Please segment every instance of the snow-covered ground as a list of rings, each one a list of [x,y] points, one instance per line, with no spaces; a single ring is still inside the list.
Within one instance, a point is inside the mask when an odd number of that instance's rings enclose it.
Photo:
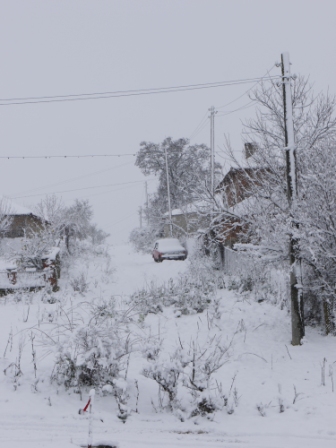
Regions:
[[[94,442],[117,442],[120,448],[168,447],[172,448],[189,447],[201,448],[230,447],[271,448],[280,447],[293,448],[334,447],[336,443],[336,395],[332,391],[330,372],[336,359],[335,338],[322,336],[317,329],[308,328],[305,343],[302,347],[291,347],[290,342],[290,321],[287,312],[265,302],[259,303],[225,289],[218,292],[219,307],[216,311],[211,303],[208,312],[178,317],[171,307],[156,315],[151,314],[136,326],[139,337],[150,335],[160,338],[164,350],[172,353],[178,345],[187,346],[192,338],[196,337],[200,345],[210,337],[219,338],[230,347],[227,361],[215,374],[232,403],[233,414],[223,410],[212,415],[210,420],[204,417],[188,418],[183,422],[169,412],[159,412],[157,384],[140,373],[147,362],[139,351],[131,353],[128,373],[128,382],[130,390],[129,408],[136,409],[136,393],[134,380],[138,380],[139,392],[138,413],[133,412],[124,425],[117,417],[117,406],[113,397],[96,394],[93,433]],[[79,395],[49,382],[54,360],[54,351],[47,345],[48,333],[56,314],[62,311],[59,303],[50,303],[41,300],[41,294],[37,294],[32,300],[10,296],[0,298],[0,349],[2,370],[7,369],[0,379],[0,447],[27,448],[64,448],[85,445],[88,431],[88,415],[79,415],[77,411],[85,406],[88,390],[83,393],[82,402]],[[154,282],[160,284],[187,270],[190,262],[165,261],[161,263],[154,263],[151,257],[135,253],[128,244],[111,247],[111,266],[106,266],[106,259],[97,257],[78,264],[76,269],[85,273],[90,288],[83,296],[66,288],[66,279],[62,279],[61,290],[54,297],[66,297],[73,310],[81,303],[90,301],[97,297],[119,297],[122,304],[137,289]],[[12,363],[18,364],[20,345],[22,353],[20,365],[23,374],[15,379],[15,366],[7,367]],[[321,367],[325,357],[326,385],[321,386]],[[33,342],[37,355],[35,373],[30,338],[35,335]],[[236,401],[231,396],[235,387]]]

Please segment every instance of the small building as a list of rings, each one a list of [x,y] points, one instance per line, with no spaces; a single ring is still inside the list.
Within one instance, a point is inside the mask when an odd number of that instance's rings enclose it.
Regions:
[[[37,233],[42,230],[46,223],[44,220],[35,213],[29,209],[4,198],[0,200],[0,220],[7,220],[8,222],[7,229],[4,230],[3,233],[6,238],[21,238],[25,236],[29,237],[33,233]]]
[[[172,210],[172,223],[170,223],[169,213],[167,211],[164,215],[164,237],[166,238],[171,236],[170,228],[172,224],[172,232],[174,237],[189,236],[197,233],[199,229],[207,227],[210,217],[208,204],[199,202],[193,204],[189,204],[182,208]]]
[[[51,248],[40,255],[34,255],[30,257],[24,256],[27,249],[27,242],[34,236],[39,235],[48,223],[32,211],[25,207],[14,203],[6,198],[0,199],[0,234],[1,238],[0,279],[0,295],[13,291],[21,289],[25,289],[34,290],[43,288],[49,284],[55,292],[58,288],[58,279],[60,276],[60,249],[56,247]]]

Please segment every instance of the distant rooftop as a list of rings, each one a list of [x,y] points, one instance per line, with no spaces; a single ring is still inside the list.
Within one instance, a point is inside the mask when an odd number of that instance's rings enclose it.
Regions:
[[[10,216],[19,215],[32,215],[30,214],[37,215],[33,211],[21,205],[14,202],[9,199],[4,197],[0,197],[0,207],[3,207],[4,209],[5,214],[12,215]]]

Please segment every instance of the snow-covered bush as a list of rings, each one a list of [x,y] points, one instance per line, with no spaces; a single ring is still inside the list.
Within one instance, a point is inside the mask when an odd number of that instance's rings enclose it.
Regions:
[[[209,265],[201,260],[192,260],[189,268],[186,273],[180,274],[176,280],[171,279],[166,283],[158,285],[153,282],[149,285],[135,292],[130,298],[130,303],[142,317],[150,313],[157,313],[163,311],[163,307],[174,306],[181,314],[200,313],[207,309],[210,303],[216,298],[217,290],[224,287],[224,280],[222,272],[217,271],[213,271]]]
[[[213,374],[219,370],[230,359],[229,346],[223,345],[220,337],[210,337],[210,334],[205,342],[201,347],[196,339],[190,342],[188,350],[181,350],[179,352],[184,374],[182,384],[187,388],[190,393],[192,410],[190,416],[194,417],[198,415],[204,416],[222,408],[227,405],[227,400],[218,383],[213,379]]]
[[[79,293],[83,295],[88,291],[89,283],[87,280],[87,274],[83,272],[82,272],[75,276],[70,279],[70,284],[74,291]]]
[[[181,420],[198,416],[204,416],[208,418],[216,411],[222,409],[229,404],[227,396],[223,393],[221,384],[214,378],[214,374],[229,361],[231,344],[226,345],[222,343],[221,337],[217,337],[209,331],[204,342],[201,346],[197,335],[195,339],[185,343],[180,338],[178,347],[170,353],[162,349],[162,341],[155,340],[147,341],[146,348],[143,353],[147,360],[147,365],[142,372],[145,377],[154,380],[159,386],[159,404],[160,409],[174,412]]]
[[[55,365],[52,375],[52,381],[56,381],[59,385],[63,385],[67,388],[73,387],[79,389],[84,386],[101,388],[107,384],[113,385],[115,381],[126,367],[126,358],[131,349],[130,333],[127,328],[127,318],[125,313],[116,311],[114,298],[106,301],[98,301],[90,305],[86,304],[86,311],[89,319],[87,324],[79,324],[69,327],[66,332],[62,326],[62,337],[56,348],[56,358]],[[58,330],[56,324],[54,332]]]
[[[62,346],[56,360],[56,367],[53,378],[60,384],[64,384],[67,388],[71,387],[96,386],[100,387],[106,384],[112,383],[113,379],[119,376],[120,368],[116,353],[116,337],[112,329],[106,330],[105,328],[103,331],[95,326],[84,326],[76,331],[74,338],[70,340],[68,344]]]
[[[246,253],[237,251],[237,257],[241,256],[240,268],[229,275],[226,275],[226,287],[230,290],[234,290],[241,294],[248,295],[258,302],[266,301],[270,303],[278,305],[282,308],[287,307],[288,293],[288,281],[289,271],[288,266],[278,264],[277,268],[266,259],[256,256],[252,252],[248,260]],[[239,246],[244,248],[244,245]]]
[[[182,367],[177,353],[174,353],[166,359],[161,358],[153,361],[144,368],[142,372],[144,376],[153,380],[158,384],[164,396],[160,395],[160,408],[172,411],[176,408],[178,408],[177,397],[178,380],[182,372]]]
[[[136,228],[132,230],[129,237],[129,241],[137,252],[150,253],[153,248],[155,240],[160,237],[159,233],[154,229],[150,227],[144,227],[142,228]]]

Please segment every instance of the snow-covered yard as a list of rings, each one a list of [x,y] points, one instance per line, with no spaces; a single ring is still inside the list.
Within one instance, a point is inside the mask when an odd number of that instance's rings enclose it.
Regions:
[[[161,313],[144,316],[140,319],[133,313],[130,325],[137,349],[131,353],[127,370],[127,381],[130,397],[127,404],[132,411],[125,424],[117,417],[118,409],[114,396],[96,393],[93,433],[94,442],[117,442],[121,448],[170,447],[214,448],[219,447],[287,448],[334,447],[336,442],[335,416],[336,396],[332,391],[332,370],[336,357],[334,337],[323,337],[317,329],[308,328],[304,346],[294,348],[290,344],[290,321],[287,311],[265,302],[259,303],[227,289],[220,289],[217,294],[218,304],[210,303],[209,308],[201,313],[182,315],[173,307],[165,307]],[[82,294],[71,289],[69,279],[61,278],[61,290],[51,296],[58,300],[48,302],[41,291],[31,296],[8,295],[0,299],[0,348],[2,369],[7,371],[0,378],[0,446],[35,448],[86,446],[89,415],[79,415],[78,410],[86,404],[90,387],[81,394],[49,382],[55,359],[56,344],[48,343],[48,338],[61,338],[66,329],[75,328],[86,305],[95,300],[116,298],[120,309],[133,307],[126,302],[136,290],[152,283],[159,285],[187,271],[190,261],[165,261],[159,264],[153,262],[150,256],[134,253],[130,245],[111,246],[111,268],[104,257],[88,258],[74,268],[85,277],[87,291]],[[227,347],[224,358],[225,362],[214,374],[215,383],[220,385],[229,403],[222,410],[209,414],[210,419],[200,415],[190,418],[190,394],[188,388],[179,386],[180,413],[160,410],[157,383],[141,373],[149,362],[143,355],[149,340],[161,344],[161,353],[174,356],[178,348],[181,353],[187,352],[195,342],[201,351],[206,345],[217,344]],[[325,386],[321,386],[321,368],[325,357]],[[22,375],[17,374],[20,367]]]

